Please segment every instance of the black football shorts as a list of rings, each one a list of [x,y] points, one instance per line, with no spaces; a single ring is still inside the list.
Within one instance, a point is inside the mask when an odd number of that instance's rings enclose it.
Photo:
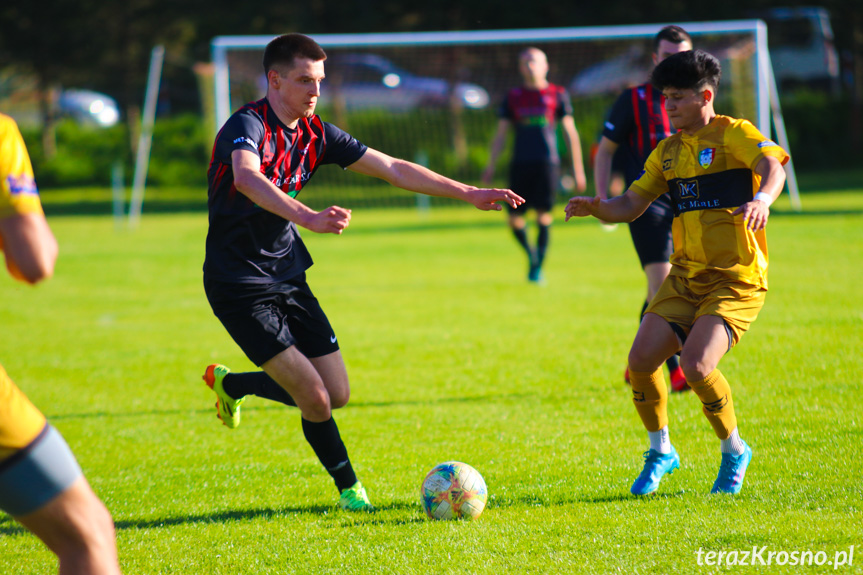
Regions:
[[[525,203],[517,208],[508,207],[511,213],[523,213],[532,208],[538,210],[547,212],[552,210],[556,194],[559,187],[560,167],[556,164],[541,162],[539,163],[522,163],[512,164],[510,168],[510,188],[517,194],[525,199]]]
[[[324,356],[339,349],[335,334],[317,299],[307,284],[304,273],[289,280],[272,284],[228,283],[213,281],[205,281],[205,290],[213,312],[246,355],[255,365],[260,366],[294,344],[307,357],[312,358]]]
[[[669,197],[665,194],[655,200],[640,217],[629,224],[630,233],[642,267],[652,263],[665,263],[669,262],[673,249],[672,233],[671,229],[674,216]]]

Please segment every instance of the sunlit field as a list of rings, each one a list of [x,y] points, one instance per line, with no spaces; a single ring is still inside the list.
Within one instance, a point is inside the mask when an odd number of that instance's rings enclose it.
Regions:
[[[129,574],[209,574],[644,573],[863,572],[863,425],[859,403],[863,373],[863,190],[804,194],[802,213],[792,211],[786,195],[776,203],[768,227],[771,267],[768,300],[757,322],[720,366],[732,386],[742,436],[755,451],[744,489],[738,496],[709,495],[720,459],[718,442],[692,393],[669,397],[671,438],[681,456],[681,469],[664,479],[656,495],[639,499],[628,494],[648,444],[622,376],[646,286],[625,225],[609,233],[592,220],[555,221],[543,287],[526,282],[527,266],[501,215],[458,206],[419,209],[354,209],[351,227],[341,236],[303,234],[316,262],[307,276],[336,330],[352,381],[352,402],[335,414],[355,468],[379,511],[358,517],[338,510],[335,487],[304,440],[298,411],[251,396],[244,405],[242,426],[232,431],[220,425],[201,375],[207,363],[222,362],[237,372],[253,368],[210,312],[200,280],[208,215],[193,202],[176,211],[147,209],[137,230],[114,222],[100,192],[48,192],[43,198],[62,251],[53,280],[34,288],[0,278],[0,363],[65,436],[93,487],[114,515],[122,568]],[[448,459],[468,462],[484,475],[490,494],[488,507],[476,522],[432,522],[420,510],[419,487],[428,469]],[[38,540],[5,515],[0,515],[0,572],[20,575],[53,573],[57,562]],[[708,554],[765,548],[774,555],[772,566],[702,566]],[[789,557],[808,551],[824,565],[793,566]]]

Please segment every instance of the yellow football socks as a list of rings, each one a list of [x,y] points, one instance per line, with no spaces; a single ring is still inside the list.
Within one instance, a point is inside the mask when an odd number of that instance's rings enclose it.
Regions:
[[[732,432],[737,426],[737,422],[734,410],[730,386],[725,378],[718,369],[714,369],[703,381],[688,381],[690,386],[700,399],[703,405],[703,412],[713,427],[717,436],[723,440],[729,438]]]
[[[650,432],[657,432],[668,425],[667,404],[668,393],[663,372],[661,367],[654,372],[636,372],[630,366],[629,373],[633,394],[633,402],[646,429]]]

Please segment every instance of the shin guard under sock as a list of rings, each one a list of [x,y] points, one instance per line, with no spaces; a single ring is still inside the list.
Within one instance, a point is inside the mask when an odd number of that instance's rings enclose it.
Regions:
[[[737,422],[733,404],[730,386],[727,381],[718,369],[714,369],[703,381],[687,381],[690,386],[703,404],[703,412],[712,426],[719,439],[727,439],[737,426]]]
[[[668,392],[662,369],[658,369],[654,372],[638,372],[629,367],[629,374],[633,395],[633,402],[646,429],[650,432],[658,431],[668,425],[667,404]]]
[[[337,488],[340,492],[354,485],[357,479],[348,456],[346,448],[341,438],[336,424],[332,416],[329,420],[322,422],[311,422],[302,417],[302,427],[306,439],[325,468],[334,480]]]

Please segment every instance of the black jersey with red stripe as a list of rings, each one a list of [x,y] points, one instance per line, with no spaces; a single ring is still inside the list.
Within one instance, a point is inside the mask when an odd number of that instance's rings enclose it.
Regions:
[[[267,283],[281,281],[299,275],[312,265],[312,260],[294,223],[261,208],[235,188],[231,156],[235,150],[247,150],[258,154],[261,159],[261,173],[290,197],[296,197],[319,167],[325,164],[337,164],[344,168],[357,161],[365,152],[367,147],[345,132],[315,115],[300,120],[294,129],[280,122],[266,98],[248,104],[231,116],[217,135],[208,172],[209,229],[206,242],[205,279],[241,283]]]
[[[558,121],[565,116],[574,114],[569,95],[563,87],[553,84],[549,84],[541,90],[524,87],[519,87],[509,90],[499,111],[499,116],[512,122],[515,129],[515,140],[511,163],[531,163],[542,162],[558,164],[560,160],[557,144],[556,126]]]
[[[616,160],[620,161],[627,187],[641,175],[646,160],[659,141],[677,132],[671,125],[664,107],[664,98],[661,92],[655,89],[651,84],[647,83],[625,90],[617,99],[604,126],[602,135],[621,146],[616,153]]]

